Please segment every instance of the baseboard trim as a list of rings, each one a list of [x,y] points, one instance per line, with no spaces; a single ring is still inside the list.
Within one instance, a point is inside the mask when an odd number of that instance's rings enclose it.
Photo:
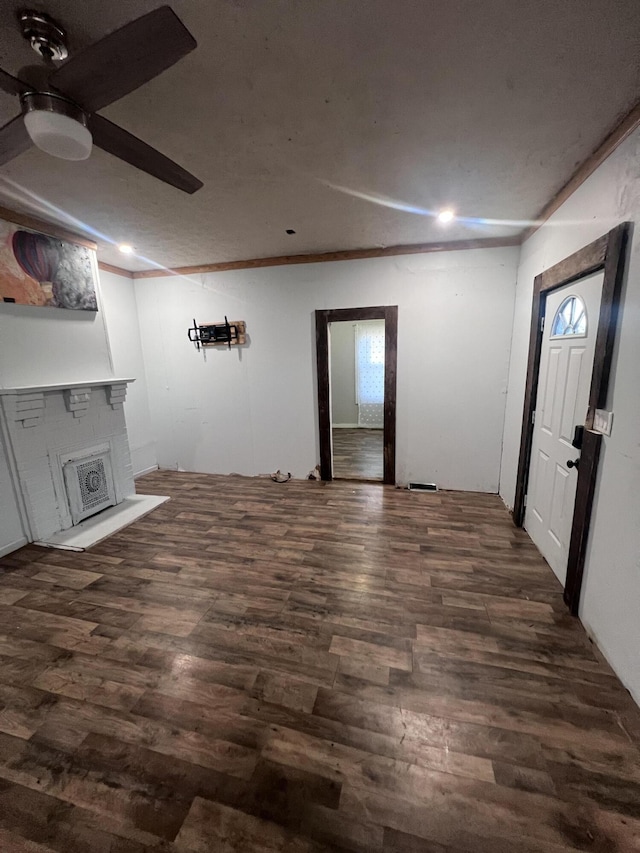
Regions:
[[[355,423],[341,423],[337,424],[332,424],[332,429],[366,429],[370,430],[373,429],[384,430],[384,425],[374,426]]]
[[[598,653],[605,661],[615,674],[636,704],[640,707],[640,694],[632,688],[626,673],[621,673],[619,668],[612,662],[612,657],[605,648],[590,622],[586,621],[581,611],[579,615],[579,619],[587,635],[592,642]]]
[[[7,545],[0,547],[0,558],[28,544],[30,542],[25,535],[19,539]]]
[[[153,472],[158,470],[159,466],[156,464],[133,474],[135,480],[145,475]]]

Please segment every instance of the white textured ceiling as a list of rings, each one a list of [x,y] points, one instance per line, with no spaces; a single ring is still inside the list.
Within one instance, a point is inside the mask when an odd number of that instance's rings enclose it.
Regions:
[[[506,221],[531,219],[639,97],[640,89],[640,1],[632,0],[267,0],[173,0],[172,6],[198,41],[198,48],[170,70],[105,110],[103,114],[169,155],[204,181],[204,188],[190,197],[97,150],[83,164],[58,161],[34,149],[0,168],[1,203],[63,220],[36,197],[117,241],[130,241],[144,258],[127,258],[99,239],[101,259],[134,269],[152,266],[147,259],[170,266],[278,255],[513,234],[508,225],[471,223],[444,228],[430,217],[385,206],[339,191],[336,186],[432,211],[450,205],[465,216]],[[72,51],[161,4],[156,0],[43,0],[35,7],[56,17],[69,32]],[[0,66],[13,73],[35,57],[20,35],[13,15],[25,3],[3,0],[0,10]],[[17,113],[18,100],[0,93],[0,122]]]

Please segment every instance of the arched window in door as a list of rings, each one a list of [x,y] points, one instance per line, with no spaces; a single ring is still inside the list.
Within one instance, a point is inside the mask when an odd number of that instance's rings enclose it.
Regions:
[[[560,305],[554,318],[551,333],[551,337],[572,336],[585,336],[587,332],[587,317],[585,304],[579,296],[571,295],[564,300]]]

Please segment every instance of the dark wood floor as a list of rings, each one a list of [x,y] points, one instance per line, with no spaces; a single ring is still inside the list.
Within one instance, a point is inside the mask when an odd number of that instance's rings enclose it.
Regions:
[[[372,480],[383,480],[383,430],[377,429],[351,428],[333,428],[332,432],[333,448],[333,474],[335,478]]]
[[[514,528],[498,498],[479,494],[409,492],[374,484],[290,482],[171,473],[147,475],[140,490],[173,495],[173,501],[85,554],[28,547],[0,561],[0,851],[28,853],[189,853],[353,851],[424,851],[428,853],[533,853],[544,851],[637,851],[640,847],[640,726],[636,707],[563,605],[559,585],[524,533]]]

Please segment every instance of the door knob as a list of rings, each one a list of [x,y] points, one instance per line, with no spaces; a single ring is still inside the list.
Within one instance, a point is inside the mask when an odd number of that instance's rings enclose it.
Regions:
[[[566,464],[568,468],[574,468],[578,469],[579,463],[579,458],[575,460],[568,460]]]

